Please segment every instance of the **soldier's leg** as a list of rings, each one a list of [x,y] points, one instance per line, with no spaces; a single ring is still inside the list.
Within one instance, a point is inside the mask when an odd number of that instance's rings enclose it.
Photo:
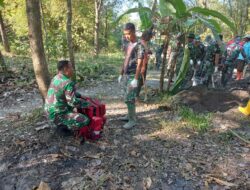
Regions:
[[[57,125],[61,125],[66,126],[69,130],[73,130],[73,131],[81,129],[82,127],[86,127],[89,123],[90,121],[88,117],[83,114],[75,112],[67,112],[69,113],[64,113],[66,114],[56,116],[55,123]]]
[[[143,78],[141,73],[138,79],[138,85],[136,94],[136,98],[139,98],[140,92],[143,85]]]
[[[128,110],[128,122],[123,126],[125,129],[129,129],[135,126],[136,124],[136,113],[135,100],[136,96],[137,88],[135,88],[131,87],[131,83],[134,78],[134,75],[129,75],[127,79],[127,87],[125,97],[125,102],[127,106]]]

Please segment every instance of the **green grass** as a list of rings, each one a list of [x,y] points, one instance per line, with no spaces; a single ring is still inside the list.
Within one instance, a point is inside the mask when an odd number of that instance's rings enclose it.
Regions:
[[[191,127],[195,130],[199,132],[206,132],[211,125],[210,126],[211,120],[211,114],[203,114],[195,113],[192,109],[185,107],[180,107],[179,109],[179,113],[182,118],[186,123],[187,121],[187,125]]]

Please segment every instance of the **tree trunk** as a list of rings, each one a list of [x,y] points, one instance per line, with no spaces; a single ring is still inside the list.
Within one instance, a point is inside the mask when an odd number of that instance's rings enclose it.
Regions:
[[[74,58],[73,42],[72,39],[72,5],[71,0],[67,0],[67,42],[68,46],[69,54],[70,61],[73,67],[74,73],[73,80],[76,80],[76,72]]]
[[[177,56],[178,56],[179,49],[178,48],[176,52],[171,52],[170,57],[170,68],[168,76],[169,76],[168,80],[167,89],[166,91],[168,92],[170,88],[171,82],[174,76],[174,72],[177,60]]]
[[[104,37],[106,49],[108,46],[108,8],[106,8],[105,15],[105,22],[104,33]]]
[[[166,61],[167,52],[170,38],[169,39],[169,34],[167,34],[165,40],[163,52],[163,56],[162,65],[160,79],[160,92],[163,92],[164,86],[164,77],[165,73]]]
[[[7,72],[7,66],[6,65],[2,54],[0,50],[0,66],[1,70],[5,72],[6,70]]]
[[[100,12],[102,4],[102,0],[95,0],[95,27],[94,42],[94,55],[97,56],[98,56],[99,52],[99,22]]]
[[[32,59],[34,71],[39,90],[42,96],[43,100],[44,101],[46,97],[48,89],[50,82],[50,77],[44,51],[43,41],[42,37],[41,20],[39,1],[40,0],[26,0],[26,10],[28,22],[29,32],[30,47],[31,49]]]
[[[10,52],[10,48],[9,44],[8,39],[5,28],[2,16],[2,12],[0,10],[0,31],[1,35],[4,48],[6,52]]]

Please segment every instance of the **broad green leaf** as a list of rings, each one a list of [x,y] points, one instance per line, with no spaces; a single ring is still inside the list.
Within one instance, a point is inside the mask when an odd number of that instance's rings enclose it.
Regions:
[[[175,94],[180,90],[180,86],[181,86],[186,76],[186,74],[189,68],[190,64],[189,65],[190,57],[190,51],[187,45],[186,44],[184,51],[184,55],[181,66],[180,70],[174,83],[172,87],[171,85],[170,92],[170,94],[174,95]]]
[[[142,7],[138,8],[133,8],[128,10],[124,13],[118,17],[114,24],[117,24],[123,17],[124,16],[128,14],[135,13],[139,13],[140,11],[147,12],[150,14],[152,13],[150,12],[152,12],[150,8],[146,7]]]
[[[187,28],[189,28],[193,26],[197,23],[197,19],[187,19],[185,23],[184,23]]]
[[[177,17],[182,17],[186,12],[186,6],[183,0],[165,0],[172,4],[175,9],[176,9],[176,13]]]
[[[226,17],[220,13],[214,10],[212,10],[205,8],[197,7],[196,7],[189,9],[188,12],[193,12],[207,16],[212,16],[219,19],[220,20],[229,26],[232,31],[235,32],[236,30],[234,23],[232,22]]]
[[[172,16],[176,14],[176,10],[173,6],[172,4],[165,0],[160,0],[159,8],[160,10],[161,17]]]
[[[201,23],[205,25],[205,26],[211,30],[216,40],[217,38],[218,40],[218,33],[221,33],[221,29],[219,25],[216,20],[211,19],[207,19],[197,16],[197,17],[200,21]]]
[[[151,17],[152,19],[152,13],[148,11],[145,11],[142,6],[140,2],[139,4],[139,14],[141,22],[141,28],[145,30],[146,29],[150,28],[152,26],[152,22]]]

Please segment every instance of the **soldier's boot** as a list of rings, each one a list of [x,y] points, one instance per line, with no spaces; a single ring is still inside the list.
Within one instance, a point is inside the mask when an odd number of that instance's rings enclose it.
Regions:
[[[129,119],[127,123],[123,126],[123,128],[128,129],[129,129],[133,128],[136,124],[136,117],[135,104],[131,104],[129,103],[127,104],[128,108],[128,119]]]
[[[240,112],[247,116],[249,116],[250,114],[250,100],[249,100],[246,107],[240,107],[238,108]]]
[[[129,120],[128,115],[126,115],[124,116],[119,118],[119,120],[124,121],[128,121]]]

